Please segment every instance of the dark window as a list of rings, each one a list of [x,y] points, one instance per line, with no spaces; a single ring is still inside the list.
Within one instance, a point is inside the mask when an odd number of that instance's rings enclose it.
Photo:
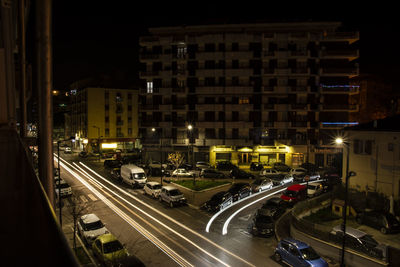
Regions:
[[[214,52],[215,50],[215,44],[211,43],[207,43],[209,44],[205,44],[205,51],[208,52]]]
[[[205,136],[206,138],[215,139],[215,129],[213,128],[206,128],[205,131]]]
[[[219,77],[218,84],[220,86],[225,86],[225,77]]]
[[[218,121],[225,121],[225,112],[220,111],[218,114]]]
[[[109,110],[109,105],[105,105],[105,110]]]
[[[239,49],[239,44],[237,43],[232,43],[232,51],[238,51]]]
[[[205,104],[215,104],[215,98],[213,97],[205,97]]]
[[[218,66],[216,66],[220,69],[224,69],[225,67],[225,61],[223,60],[219,60],[218,62]]]
[[[206,113],[205,111],[205,120],[208,121],[215,121],[215,112],[211,111],[207,111]]]
[[[362,154],[363,152],[363,142],[360,140],[356,140],[358,139],[354,140],[354,154]]]
[[[218,138],[220,139],[224,139],[225,137],[225,129],[221,128],[218,130]]]
[[[207,60],[206,62],[205,60],[205,68],[208,69],[214,69],[215,67],[215,61],[211,60]]]
[[[370,140],[366,140],[365,143],[365,154],[371,155],[372,151],[372,141]]]
[[[109,117],[105,117],[105,123],[109,123]]]
[[[235,69],[239,68],[239,61],[237,60],[232,60],[232,68]]]
[[[239,138],[239,129],[235,128],[233,129],[232,130],[232,138],[236,139]]]
[[[237,111],[233,111],[232,114],[232,121],[239,121],[239,112]]]
[[[238,86],[239,84],[239,77],[235,76],[236,77],[232,77],[232,85],[234,86]]]
[[[205,80],[205,86],[215,86],[215,78],[213,77],[206,77]]]

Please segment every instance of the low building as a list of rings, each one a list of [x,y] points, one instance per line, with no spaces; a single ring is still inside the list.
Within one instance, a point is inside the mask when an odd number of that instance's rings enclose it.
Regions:
[[[347,151],[349,151],[349,170],[356,172],[356,176],[349,178],[349,186],[357,189],[361,191],[372,191],[382,193],[387,196],[392,196],[396,199],[399,199],[400,191],[400,115],[390,117],[351,127],[345,128],[345,132],[349,149],[344,149],[343,161],[344,175],[346,170]]]

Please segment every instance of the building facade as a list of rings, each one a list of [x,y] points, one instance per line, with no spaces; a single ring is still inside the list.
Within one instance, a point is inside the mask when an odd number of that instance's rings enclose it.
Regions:
[[[75,138],[75,147],[83,150],[90,151],[104,151],[120,149],[123,150],[132,150],[138,147],[138,90],[115,89],[108,88],[87,87],[71,91],[71,102],[70,132]]]
[[[399,200],[400,191],[400,115],[370,122],[346,129],[345,133],[347,137],[349,145],[349,170],[356,172],[356,176],[349,178],[349,185],[361,191],[370,191],[382,193],[389,197],[392,196]],[[347,149],[344,149],[343,166],[346,166],[345,161],[347,158]]]
[[[334,132],[350,123],[350,114],[358,111],[358,104],[351,102],[351,96],[359,93],[358,86],[351,83],[351,79],[358,75],[358,66],[355,62],[359,54],[356,46],[358,39],[358,32],[339,32],[340,23],[308,23],[284,23],[192,26],[149,29],[149,35],[140,38],[142,71],[140,75],[142,83],[139,94],[139,133],[143,145],[149,153],[154,150],[154,157],[161,146],[165,152],[180,150],[193,160],[208,160],[212,163],[221,160],[229,160],[237,164],[247,164],[254,161],[269,163],[280,161],[290,165],[299,165],[305,161],[314,162],[321,166],[328,165],[334,149],[331,144]]]

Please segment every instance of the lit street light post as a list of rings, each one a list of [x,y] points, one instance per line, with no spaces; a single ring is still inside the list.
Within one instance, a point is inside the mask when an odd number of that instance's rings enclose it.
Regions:
[[[188,156],[190,156],[190,162],[192,166],[194,165],[193,162],[194,164],[193,157],[193,148],[191,140],[192,142],[192,133],[193,127],[190,123],[187,128],[189,132],[188,131],[189,139],[188,137],[189,141],[189,152]]]
[[[100,127],[94,126],[91,127],[96,128],[97,128],[98,132],[98,136],[97,147],[98,151],[97,151],[99,154],[99,162],[100,160],[100,156],[101,158],[100,151]]]
[[[343,222],[342,226],[343,236],[342,240],[341,261],[341,267],[345,267],[345,262],[344,258],[345,252],[346,232],[346,227],[347,211],[348,191],[349,178],[356,175],[356,173],[352,171],[349,171],[349,154],[350,150],[349,148],[350,144],[345,142],[342,138],[336,138],[335,140],[335,144],[343,146],[343,144],[346,148],[346,169],[345,188],[345,192],[343,214]]]

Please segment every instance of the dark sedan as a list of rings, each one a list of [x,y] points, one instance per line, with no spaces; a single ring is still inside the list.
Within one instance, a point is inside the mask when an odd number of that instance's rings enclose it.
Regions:
[[[201,208],[211,212],[213,212],[221,210],[232,204],[233,201],[231,193],[226,191],[221,191],[212,196],[210,200],[204,203],[202,207]]]
[[[274,197],[267,200],[260,209],[261,210],[269,210],[272,215],[276,219],[280,217],[280,216],[284,214],[287,208],[288,207],[286,202],[280,198],[278,197]]]
[[[233,201],[237,201],[241,199],[251,195],[252,194],[251,187],[249,183],[234,183],[228,191],[229,192],[232,194],[233,200]]]
[[[199,177],[204,178],[223,178],[226,176],[221,172],[217,171],[213,169],[202,169],[200,173]]]
[[[231,178],[240,179],[254,179],[254,175],[243,170],[239,169],[232,169],[230,172],[230,176]]]
[[[252,234],[257,236],[261,236],[268,237],[273,236],[274,232],[275,220],[272,213],[271,214],[269,210],[258,210],[253,220]]]
[[[390,213],[371,211],[367,212],[363,212],[358,214],[357,213],[356,220],[359,224],[364,224],[379,230],[384,234],[391,233],[395,233],[400,232],[400,223],[396,218],[395,216]]]
[[[117,168],[121,167],[122,163],[118,160],[105,160],[104,163],[104,167],[107,168],[111,169],[116,168]]]

